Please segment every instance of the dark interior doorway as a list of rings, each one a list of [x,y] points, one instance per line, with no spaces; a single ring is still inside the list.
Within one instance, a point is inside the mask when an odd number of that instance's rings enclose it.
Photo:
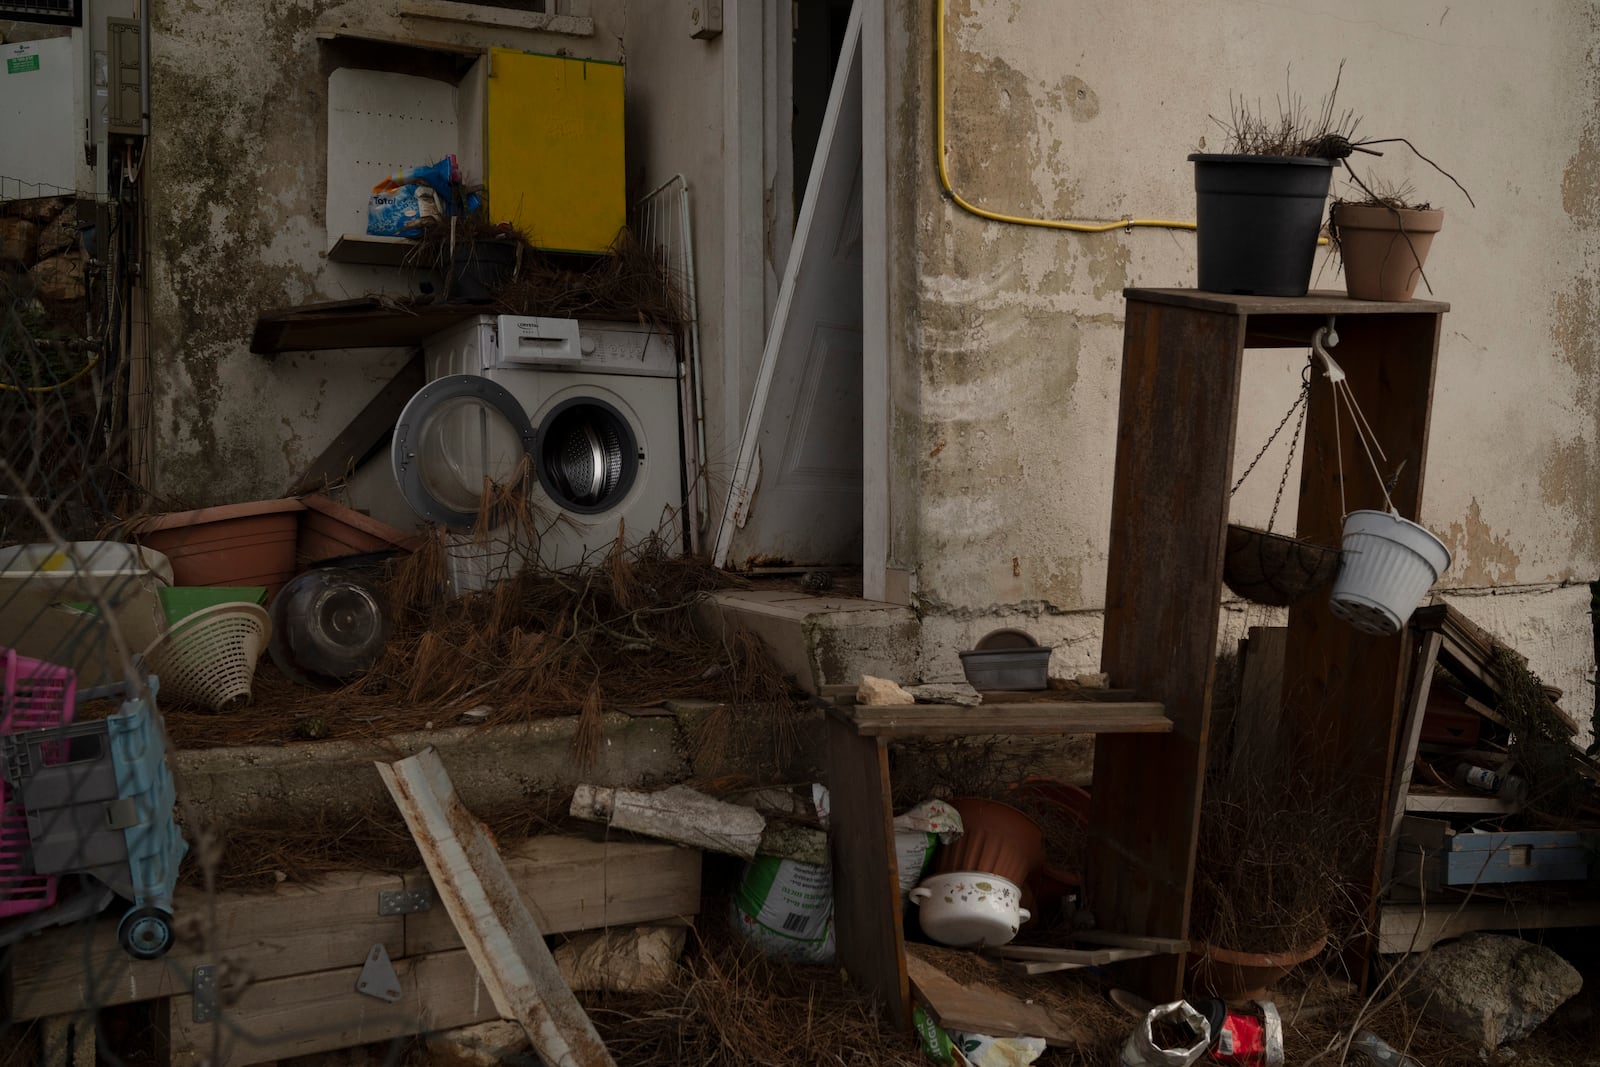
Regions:
[[[809,175],[851,7],[851,0],[793,0],[793,43],[792,47],[793,105],[794,214],[797,219]]]

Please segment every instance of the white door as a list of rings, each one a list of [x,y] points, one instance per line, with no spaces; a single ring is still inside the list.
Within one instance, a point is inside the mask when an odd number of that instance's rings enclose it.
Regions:
[[[859,566],[862,559],[863,414],[862,367],[861,6],[858,1],[851,12],[795,234],[766,343],[714,557],[717,565]]]

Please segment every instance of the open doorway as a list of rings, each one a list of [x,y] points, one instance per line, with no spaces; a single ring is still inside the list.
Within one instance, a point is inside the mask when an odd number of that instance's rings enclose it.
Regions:
[[[791,219],[797,218],[811,168],[826,109],[828,98],[850,14],[851,0],[792,0],[793,18],[792,54],[793,116],[792,125],[793,167],[792,183],[793,201]]]

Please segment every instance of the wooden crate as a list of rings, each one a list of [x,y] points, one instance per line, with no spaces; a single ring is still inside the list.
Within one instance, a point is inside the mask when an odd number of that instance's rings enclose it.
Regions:
[[[12,1019],[18,1020],[72,1014],[118,1004],[167,998],[171,1062],[196,1065],[220,1050],[213,1067],[258,1063],[496,1018],[497,1013],[442,905],[406,914],[380,914],[380,894],[431,890],[426,874],[403,876],[351,872],[330,877],[316,886],[284,886],[269,894],[221,893],[209,902],[201,892],[183,891],[176,902],[178,942],[168,956],[154,961],[133,961],[116,945],[116,918],[46,932],[19,945],[13,957]],[[699,911],[701,853],[671,845],[544,836],[506,851],[505,862],[543,933],[554,934],[648,922],[685,921]],[[401,982],[402,999],[392,1004],[356,993],[356,981],[369,950],[382,943]],[[215,1022],[195,1021],[195,969],[210,966],[225,987]],[[213,915],[211,944],[202,944],[206,916]]]
[[[1573,831],[1455,832],[1446,821],[1408,815],[1402,825],[1395,870],[1396,882],[1425,889],[1486,884],[1583,880],[1589,875],[1585,835]]]

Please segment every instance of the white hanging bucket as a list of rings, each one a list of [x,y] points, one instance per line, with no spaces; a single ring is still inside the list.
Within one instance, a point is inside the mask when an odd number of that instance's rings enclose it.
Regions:
[[[1343,529],[1343,562],[1330,596],[1330,611],[1362,632],[1386,637],[1400,632],[1435,580],[1447,570],[1452,557],[1443,542],[1422,526],[1388,511],[1356,510],[1346,516]]]

